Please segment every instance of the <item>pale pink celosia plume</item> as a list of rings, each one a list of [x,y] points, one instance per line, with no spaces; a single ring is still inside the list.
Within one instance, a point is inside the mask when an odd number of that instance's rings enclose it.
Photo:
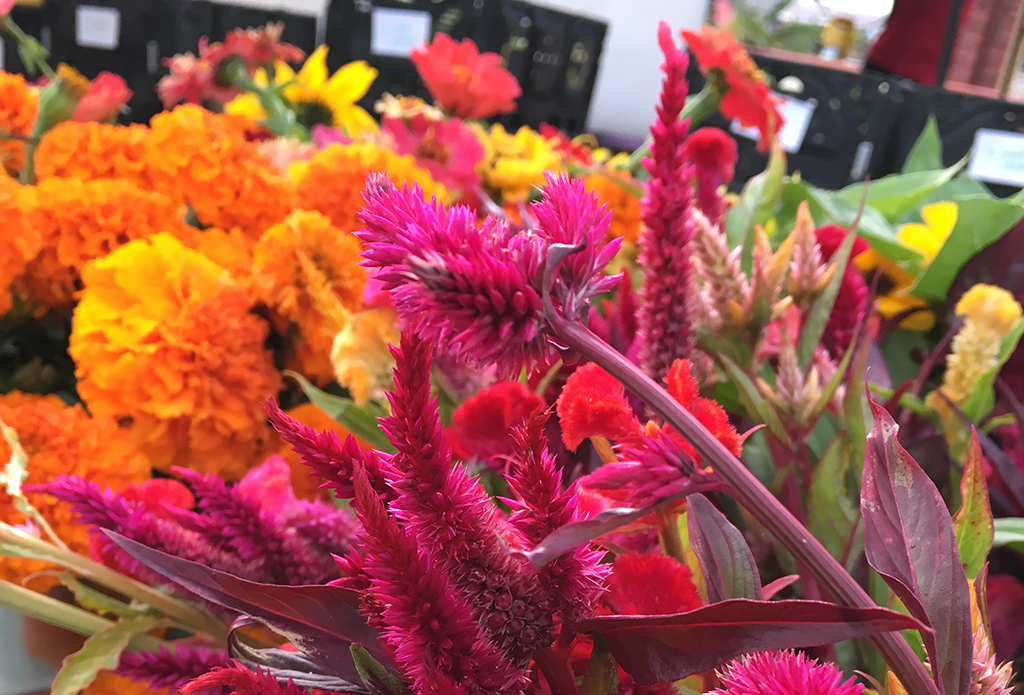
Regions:
[[[640,358],[642,366],[653,379],[660,382],[675,359],[689,356],[693,351],[693,338],[690,327],[691,318],[687,306],[692,295],[690,248],[694,233],[693,166],[687,160],[684,143],[690,122],[679,119],[687,97],[688,85],[685,76],[688,63],[687,53],[677,47],[667,23],[659,24],[658,40],[666,59],[661,68],[665,74],[656,120],[651,127],[652,140],[649,157],[643,162],[650,175],[641,205],[644,228],[639,238],[640,250],[639,260],[642,267],[644,282],[640,291],[639,316]]]

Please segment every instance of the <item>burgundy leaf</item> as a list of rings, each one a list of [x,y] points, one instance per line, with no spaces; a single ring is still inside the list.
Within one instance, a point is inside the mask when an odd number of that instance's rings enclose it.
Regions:
[[[369,627],[358,609],[359,595],[355,591],[331,585],[287,586],[256,583],[158,551],[109,531],[104,531],[112,541],[148,568],[163,575],[181,587],[206,600],[257,620],[279,633],[307,655],[328,674],[356,683],[361,682],[350,653],[351,644],[360,644],[383,659],[378,633]]]
[[[762,589],[762,596],[763,600],[769,600],[781,591],[799,580],[799,575],[788,575],[779,578],[765,585]]]
[[[704,577],[708,603],[715,603],[728,599],[762,599],[761,581],[754,558],[742,535],[714,505],[701,495],[692,495],[687,502],[687,521],[690,542],[699,560]]]
[[[745,653],[815,646],[868,636],[883,632],[910,629],[928,630],[913,617],[882,608],[855,609],[817,601],[759,601],[733,598],[685,613],[662,616],[603,616],[584,621],[579,628],[583,631],[598,633],[606,638],[618,664],[641,685],[670,682],[712,669]]]
[[[944,695],[959,695],[968,691],[971,670],[972,636],[968,583],[961,563],[952,519],[938,490],[922,469],[897,441],[897,425],[886,410],[872,402],[874,425],[868,436],[861,496],[865,549],[868,562],[882,577],[911,613],[933,631],[921,633],[934,670],[936,684]]]

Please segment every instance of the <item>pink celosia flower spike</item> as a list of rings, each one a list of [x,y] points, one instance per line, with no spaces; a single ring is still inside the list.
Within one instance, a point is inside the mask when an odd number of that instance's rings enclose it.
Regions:
[[[448,575],[453,585],[472,603],[476,619],[512,662],[525,669],[534,651],[549,646],[553,639],[553,621],[535,574],[524,559],[504,553],[500,536],[505,527],[494,505],[477,480],[470,478],[462,466],[452,466],[452,450],[442,431],[436,399],[430,396],[431,344],[412,331],[405,331],[395,352],[396,361],[394,393],[388,394],[393,415],[381,420],[381,426],[397,450],[391,461],[397,477],[392,484],[398,495],[390,508],[431,555],[432,563]]]
[[[696,229],[693,219],[693,167],[687,160],[684,143],[688,129],[688,121],[680,121],[679,117],[686,100],[688,85],[685,77],[688,61],[687,53],[676,46],[668,25],[662,21],[659,26],[658,40],[666,58],[661,68],[665,74],[656,122],[651,126],[652,139],[651,156],[643,162],[650,175],[642,203],[642,217],[645,227],[640,236],[640,260],[644,281],[640,294],[639,312],[640,356],[642,365],[651,377],[660,382],[675,358],[690,356],[694,347],[687,305],[693,295],[690,248]]]
[[[393,650],[393,657],[403,675],[410,680],[416,693],[442,692],[481,695],[521,693],[526,684],[525,674],[503,656],[499,648],[484,635],[467,601],[456,593],[444,572],[433,564],[426,549],[388,514],[360,467],[354,473],[356,512],[364,530],[361,536],[366,554],[363,568],[371,581],[370,591],[378,603],[383,605],[384,638]]]
[[[505,500],[512,510],[510,525],[520,533],[530,549],[558,528],[577,519],[578,496],[574,485],[563,492],[560,472],[556,466],[554,456],[548,451],[544,428],[548,415],[538,408],[523,426],[514,431],[518,452],[512,459],[508,483],[518,498]],[[580,621],[593,615],[610,566],[601,563],[606,551],[582,546],[548,563],[538,571],[540,581],[548,595],[548,603],[571,629]]]
[[[172,651],[162,645],[156,652],[124,652],[120,658],[116,672],[121,675],[137,683],[144,683],[153,689],[168,689],[175,692],[192,680],[201,676],[216,668],[226,668],[232,666],[232,661],[224,650],[185,646],[178,643]]]
[[[181,690],[182,695],[196,695],[213,691],[235,695],[306,695],[309,691],[296,685],[290,679],[283,687],[269,672],[265,672],[258,667],[253,672],[236,660],[230,667],[216,668],[185,685]]]
[[[823,664],[809,658],[801,652],[783,651],[755,653],[734,661],[718,675],[723,686],[707,695],[778,695],[782,693],[798,693],[802,695],[860,695],[865,688],[853,678],[843,681],[843,673],[833,664]]]

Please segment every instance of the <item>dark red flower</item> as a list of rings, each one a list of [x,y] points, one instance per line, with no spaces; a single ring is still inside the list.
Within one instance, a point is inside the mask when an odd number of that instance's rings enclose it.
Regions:
[[[622,615],[664,615],[685,612],[701,607],[702,601],[689,568],[674,558],[658,554],[643,555],[628,553],[619,556],[615,559],[612,572],[608,580],[609,590],[605,597],[606,601],[615,612]]]
[[[733,181],[735,165],[738,157],[736,141],[727,133],[718,128],[706,127],[695,131],[688,136],[684,144],[685,155],[694,165],[697,184],[698,207],[713,222],[719,221],[724,213],[725,206],[719,188]]]
[[[641,432],[641,426],[625,396],[623,386],[612,376],[595,363],[587,363],[578,369],[569,377],[557,403],[557,412],[561,423],[563,440],[569,449],[574,450],[586,439],[595,436],[602,436],[617,441],[623,441],[637,437]]]
[[[858,324],[862,322],[868,311],[868,287],[863,275],[849,260],[844,270],[840,286],[821,341],[832,357],[841,358],[849,347]],[[826,262],[831,259],[849,232],[845,228],[835,225],[827,225],[816,230],[815,235],[822,256],[822,260]],[[868,250],[869,246],[864,240],[858,237],[854,241],[850,259]]]
[[[72,119],[81,122],[92,121],[105,122],[115,117],[132,96],[133,92],[127,86],[123,78],[117,75],[104,71],[99,74],[90,84],[90,88],[79,102]]]
[[[515,99],[521,95],[521,89],[515,77],[502,66],[502,58],[498,54],[486,52],[481,54],[473,41],[467,38],[458,43],[444,33],[437,33],[432,42],[412,51],[410,57],[428,90],[438,104],[450,115],[467,120],[473,120],[510,112],[515,109]]]
[[[447,431],[454,453],[464,460],[476,459],[493,468],[502,468],[505,462],[516,450],[512,429],[522,427],[533,412],[546,404],[541,397],[518,382],[502,382],[486,388],[464,401],[453,413],[452,424]]]

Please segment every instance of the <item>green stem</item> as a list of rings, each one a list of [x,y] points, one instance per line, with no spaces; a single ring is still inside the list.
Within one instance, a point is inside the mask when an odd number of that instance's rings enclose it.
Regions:
[[[218,71],[218,81],[256,95],[266,115],[265,126],[278,137],[296,137],[304,141],[309,139],[309,134],[296,120],[296,115],[273,85],[263,86],[256,83],[248,73],[245,64],[241,59],[228,58]]]
[[[686,564],[686,554],[679,528],[679,520],[676,514],[672,513],[661,513],[663,524],[659,531],[659,538],[664,554],[674,558],[682,564]]]
[[[21,173],[21,183],[24,185],[32,185],[36,183],[34,160],[35,153],[42,138],[49,128],[48,124],[44,122],[43,114],[40,112],[35,122],[34,126],[25,148],[25,162],[24,167]]]
[[[698,124],[705,120],[717,111],[724,93],[717,85],[717,81],[709,79],[702,91],[695,95],[689,96],[680,115],[681,120],[689,118],[691,129]],[[640,170],[643,158],[649,156],[652,138],[648,137],[644,143],[630,155],[623,168],[635,176]]]
[[[18,45],[19,54],[26,68],[32,73],[38,72],[44,75],[50,80],[54,80],[57,76],[47,62],[49,55],[48,51],[34,38],[27,35],[9,16],[0,17],[0,29],[13,37]]]

